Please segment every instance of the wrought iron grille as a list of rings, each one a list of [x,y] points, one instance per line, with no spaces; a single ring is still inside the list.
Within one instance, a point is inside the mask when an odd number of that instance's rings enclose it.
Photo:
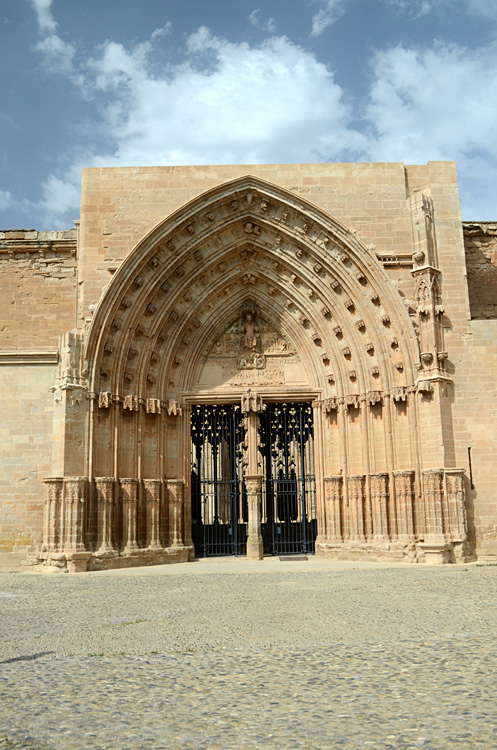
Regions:
[[[240,405],[196,405],[191,408],[191,452],[192,536],[197,556],[240,555],[246,553],[247,524],[247,503],[243,480],[243,451],[244,433]]]
[[[265,554],[286,554],[313,553],[317,531],[316,510],[316,487],[314,462],[313,415],[311,403],[268,404],[261,418],[261,445],[264,477],[262,503],[262,530]]]

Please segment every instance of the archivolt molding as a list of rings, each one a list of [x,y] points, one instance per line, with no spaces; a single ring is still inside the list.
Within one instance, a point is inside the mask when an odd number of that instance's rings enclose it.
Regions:
[[[235,317],[244,300],[254,300],[262,317],[275,323],[301,355],[310,383],[327,397],[398,389],[414,383],[417,343],[412,325],[401,299],[378,261],[354,233],[314,206],[284,190],[249,175],[214,189],[189,203],[151,231],[126,258],[105,291],[95,311],[86,344],[91,392],[112,392],[118,400],[132,394],[139,398],[167,399],[191,390],[202,351]]]

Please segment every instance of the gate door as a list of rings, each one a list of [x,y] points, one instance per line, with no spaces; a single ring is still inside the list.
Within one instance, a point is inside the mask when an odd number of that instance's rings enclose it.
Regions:
[[[310,403],[267,404],[265,412],[261,416],[261,436],[265,481],[263,485],[262,512],[262,530],[265,553],[279,555],[305,553],[313,553],[317,531],[313,428],[313,411]]]
[[[247,504],[242,473],[244,432],[240,405],[194,405],[191,412],[191,454],[192,536],[197,556],[241,555],[246,553],[247,523]]]

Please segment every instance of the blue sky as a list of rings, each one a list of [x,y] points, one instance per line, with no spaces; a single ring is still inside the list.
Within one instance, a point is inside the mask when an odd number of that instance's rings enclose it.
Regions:
[[[0,135],[1,141],[0,228],[64,229],[79,217],[81,169],[88,166],[363,161],[399,161],[417,163],[443,159],[458,161],[463,219],[497,220],[497,0],[190,0],[2,0],[0,7],[0,46],[4,62],[0,67]]]

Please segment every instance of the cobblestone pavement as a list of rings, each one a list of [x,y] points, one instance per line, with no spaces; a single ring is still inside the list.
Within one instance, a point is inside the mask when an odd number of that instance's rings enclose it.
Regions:
[[[461,566],[339,568],[280,571],[277,563],[262,572],[216,572],[215,566],[199,576],[194,564],[173,575],[144,571],[48,576],[19,573],[0,574],[0,748],[29,748],[39,750],[237,749],[410,749],[497,748],[497,701],[494,678],[497,673],[497,567]]]

